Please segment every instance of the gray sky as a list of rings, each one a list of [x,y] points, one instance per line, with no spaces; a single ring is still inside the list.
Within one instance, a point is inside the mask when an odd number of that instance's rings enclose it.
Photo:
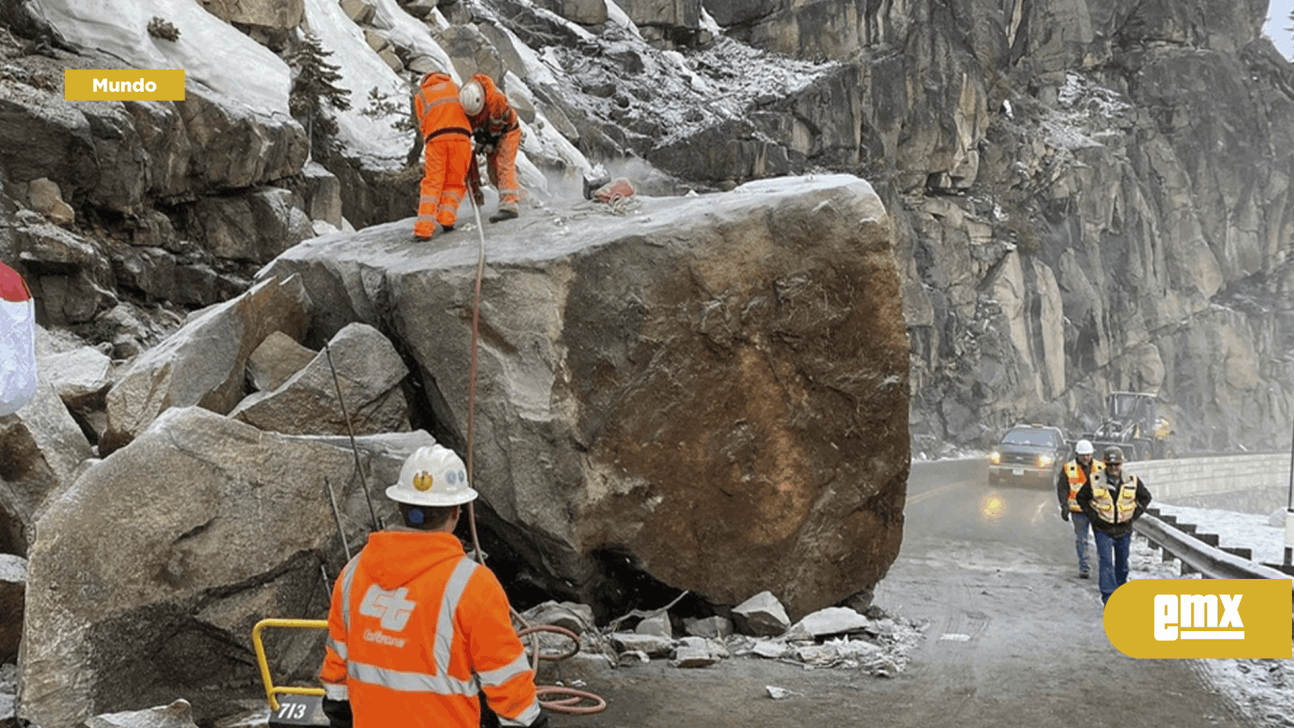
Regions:
[[[1294,57],[1294,34],[1285,29],[1294,24],[1289,18],[1291,12],[1294,8],[1294,0],[1270,0],[1268,20],[1265,28],[1267,35],[1271,38],[1278,49],[1288,58]]]

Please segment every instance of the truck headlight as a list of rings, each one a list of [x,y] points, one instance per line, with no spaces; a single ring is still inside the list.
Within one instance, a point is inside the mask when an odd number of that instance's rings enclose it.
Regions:
[[[989,457],[991,464],[995,465],[999,465],[1001,461],[1001,453],[995,450],[989,453]]]
[[[1040,468],[1046,468],[1051,466],[1054,461],[1054,457],[1050,455],[1040,455],[1037,459],[1037,466]]]

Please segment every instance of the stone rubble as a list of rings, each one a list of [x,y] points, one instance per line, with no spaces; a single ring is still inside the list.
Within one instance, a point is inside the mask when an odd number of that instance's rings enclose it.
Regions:
[[[910,651],[924,638],[926,627],[873,609],[870,617],[847,607],[830,607],[812,613],[775,635],[736,633],[722,628],[730,620],[721,616],[682,620],[690,629],[704,623],[719,628],[717,636],[686,635],[675,639],[667,630],[673,622],[667,610],[641,619],[633,632],[586,629],[580,635],[581,655],[606,657],[607,664],[627,669],[659,658],[680,669],[708,667],[727,659],[769,659],[802,665],[806,669],[855,669],[875,677],[895,677],[905,669]],[[527,611],[522,617],[531,625],[546,624],[571,608],[549,601]],[[743,603],[748,614],[784,614],[784,607],[765,592]],[[544,634],[541,650],[546,655],[570,650],[567,638]],[[766,631],[768,621],[754,620],[758,630]]]

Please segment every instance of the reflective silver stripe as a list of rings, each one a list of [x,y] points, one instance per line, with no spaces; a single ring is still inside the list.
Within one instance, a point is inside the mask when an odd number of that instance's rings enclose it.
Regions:
[[[426,88],[420,88],[418,95],[418,103],[422,108],[423,116],[432,108],[447,103],[460,101],[456,96],[445,96],[440,98],[435,101],[431,101],[426,95]],[[443,82],[439,82],[431,87],[432,90],[440,90],[446,87]]]
[[[540,714],[540,706],[537,700],[515,718],[511,719],[500,715],[500,724],[504,726],[530,726]]]
[[[446,675],[430,675],[422,673],[404,672],[352,661],[348,665],[350,679],[381,686],[397,691],[404,692],[431,693],[441,695],[455,695],[474,696],[480,692],[479,681],[475,678],[465,681]]]
[[[350,625],[350,599],[354,575],[360,555],[358,553],[344,568],[340,578],[342,579],[341,596],[341,611],[346,632],[349,633]]]
[[[348,687],[344,684],[336,684],[324,682],[323,687],[326,699],[340,701],[345,701],[349,699],[348,692]]]
[[[491,687],[501,685],[518,675],[530,671],[530,665],[524,650],[518,657],[508,664],[492,670],[478,672],[482,685]]]
[[[433,651],[435,670],[438,675],[445,675],[448,671],[455,632],[453,618],[469,580],[477,566],[472,560],[464,556],[455,567],[453,572],[446,583],[441,603],[435,634],[435,642]]]

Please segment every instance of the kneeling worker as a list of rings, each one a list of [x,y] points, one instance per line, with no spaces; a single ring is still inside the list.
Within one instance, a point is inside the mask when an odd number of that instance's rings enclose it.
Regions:
[[[334,587],[329,618],[329,638],[321,676],[325,690],[324,709],[333,728],[399,726],[477,728],[481,722],[480,692],[503,726],[547,727],[549,719],[538,703],[533,671],[511,623],[508,600],[494,573],[469,558],[453,533],[463,506],[479,495],[468,485],[463,462],[449,449],[436,445],[419,449],[405,461],[397,483],[386,488],[386,495],[398,504],[404,526],[373,533],[364,549],[345,566]]]
[[[470,122],[477,149],[486,153],[489,179],[497,188],[500,198],[498,211],[489,218],[490,222],[497,222],[518,217],[521,191],[516,168],[516,158],[522,139],[519,117],[504,94],[488,75],[478,73],[461,88],[460,100]],[[472,170],[476,180],[468,183],[479,205],[480,174],[473,163]]]

